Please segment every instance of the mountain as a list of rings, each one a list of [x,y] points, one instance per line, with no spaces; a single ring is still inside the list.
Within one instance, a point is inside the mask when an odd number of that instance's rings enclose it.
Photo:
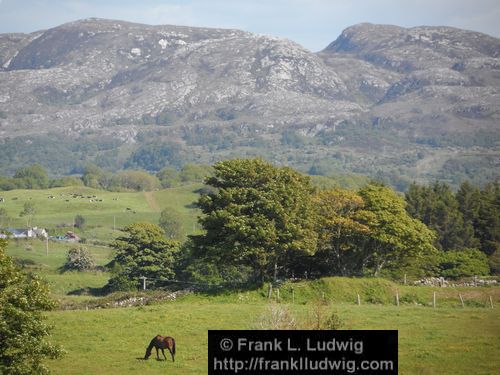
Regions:
[[[78,172],[85,163],[93,162],[107,169],[138,168],[157,170],[167,165],[178,166],[187,162],[209,163],[222,158],[260,155],[276,163],[289,164],[314,174],[324,174],[358,172],[387,180],[401,188],[410,180],[448,179],[452,183],[468,178],[481,183],[499,176],[500,40],[484,34],[445,27],[419,27],[407,29],[395,26],[360,24],[347,29],[323,51],[312,53],[292,41],[235,30],[169,26],[153,26],[101,19],[87,19],[30,34],[0,34],[0,173],[12,173],[18,166],[39,162],[56,174]]]

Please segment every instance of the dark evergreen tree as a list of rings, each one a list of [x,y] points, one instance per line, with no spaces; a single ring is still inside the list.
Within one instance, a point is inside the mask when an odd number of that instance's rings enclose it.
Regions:
[[[488,255],[500,250],[500,183],[496,182],[486,185],[481,191],[481,197],[475,231],[480,242],[481,250]]]

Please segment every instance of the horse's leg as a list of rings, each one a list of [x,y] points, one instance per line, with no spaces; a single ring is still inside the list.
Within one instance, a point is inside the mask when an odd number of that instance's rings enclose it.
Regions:
[[[158,361],[160,359],[159,356],[159,354],[158,347],[155,347]]]
[[[174,361],[175,363],[174,354],[171,348],[168,348],[170,352],[173,363]]]
[[[164,350],[162,347],[161,350],[165,360],[166,362],[167,359],[165,355]]]

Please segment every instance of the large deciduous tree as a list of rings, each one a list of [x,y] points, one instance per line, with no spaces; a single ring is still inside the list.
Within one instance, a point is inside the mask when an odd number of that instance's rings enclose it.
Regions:
[[[344,275],[342,276],[361,274],[365,253],[363,248],[364,240],[370,233],[370,228],[358,220],[364,209],[364,202],[360,195],[352,191],[341,189],[321,190],[314,198],[318,212],[318,231],[319,239],[318,243],[317,262],[322,274],[331,275]]]
[[[404,199],[388,187],[375,184],[370,184],[360,190],[359,194],[363,198],[365,210],[358,216],[360,222],[370,228],[370,232],[366,239],[365,247],[367,254],[365,261],[365,267],[371,268],[376,277],[383,268],[402,268],[411,263],[416,264],[422,258],[436,252],[433,244],[435,233],[420,221],[410,217],[406,211]]]
[[[298,258],[316,252],[317,235],[314,229],[315,217],[312,201],[312,189],[309,178],[287,167],[276,167],[261,159],[236,159],[220,162],[214,165],[214,175],[206,180],[207,184],[215,189],[215,192],[202,195],[198,203],[204,215],[199,220],[206,232],[202,235],[192,236],[195,257],[204,258],[221,268],[228,267],[251,266],[253,281],[261,282],[267,279],[275,279],[280,274],[292,273]]]
[[[51,328],[45,323],[43,312],[51,309],[56,305],[49,297],[48,288],[38,277],[24,274],[14,265],[12,259],[4,254],[6,242],[0,238],[0,374],[7,375],[20,375],[45,374],[49,373],[43,362],[46,358],[56,359],[64,353],[60,347],[52,344],[47,340]]]

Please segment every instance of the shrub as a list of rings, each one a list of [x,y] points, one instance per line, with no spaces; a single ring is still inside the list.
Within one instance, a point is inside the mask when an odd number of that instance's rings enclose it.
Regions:
[[[438,269],[439,269],[439,275],[448,278],[455,279],[463,277],[478,275],[488,275],[490,272],[487,255],[477,249],[466,249],[458,251],[451,251],[440,254]]]
[[[255,324],[255,329],[268,330],[293,330],[297,329],[297,323],[295,318],[290,312],[287,307],[282,305],[276,304],[270,304],[266,310],[259,319],[259,323]]]
[[[78,214],[78,215],[75,216],[74,221],[74,225],[76,228],[83,229],[83,228],[85,224],[86,220],[83,216]]]
[[[93,257],[86,247],[81,246],[79,247],[70,249],[68,253],[67,260],[64,266],[63,265],[63,270],[69,270],[84,271],[93,269],[95,266],[95,262]]]

